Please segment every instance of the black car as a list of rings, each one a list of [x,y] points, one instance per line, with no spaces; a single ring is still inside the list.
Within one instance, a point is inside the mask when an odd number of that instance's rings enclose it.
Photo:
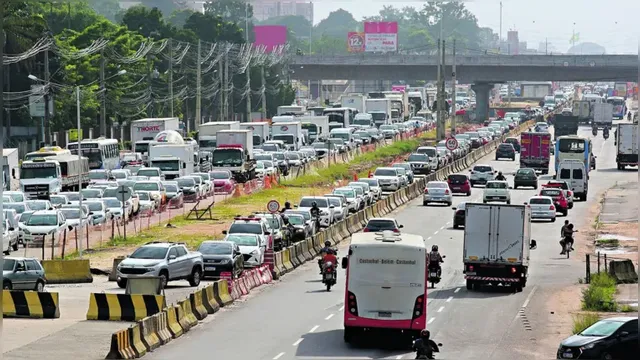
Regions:
[[[203,255],[204,265],[203,277],[212,277],[219,278],[222,272],[226,272],[231,273],[233,278],[240,276],[244,268],[244,259],[239,247],[236,243],[228,241],[203,241],[197,251]]]
[[[509,143],[512,144],[516,152],[520,153],[520,146],[519,139],[515,137],[509,137],[505,139],[505,143]]]
[[[414,153],[407,158],[407,163],[411,164],[411,168],[414,174],[417,175],[421,174],[424,175],[428,175],[430,172],[430,164],[428,155],[424,154]]]
[[[557,351],[557,359],[614,359],[619,360],[636,359],[638,352],[638,317],[632,317],[620,316],[600,320],[581,332],[562,341]]]
[[[465,227],[465,216],[466,204],[465,202],[461,202],[456,206],[451,208],[454,210],[453,223],[453,229],[457,229],[461,226]]]
[[[498,160],[502,158],[508,158],[515,162],[516,152],[512,144],[508,143],[501,143],[496,150],[495,159],[496,160]]]
[[[521,168],[517,170],[517,171],[514,177],[514,189],[516,189],[520,186],[521,187],[532,187],[537,190],[538,186],[538,179],[534,169],[528,168]]]

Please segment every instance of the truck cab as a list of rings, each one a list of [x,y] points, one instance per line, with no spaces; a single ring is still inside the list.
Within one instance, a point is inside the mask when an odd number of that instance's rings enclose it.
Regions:
[[[51,194],[55,194],[62,191],[62,180],[60,164],[56,161],[43,158],[38,158],[31,160],[27,160],[22,163],[20,169],[20,188],[29,199],[46,199]]]
[[[224,169],[232,172],[237,182],[243,183],[256,178],[256,163],[253,156],[253,139],[251,130],[225,130],[217,132],[217,139],[218,143],[217,148],[213,150],[212,165],[212,169]]]

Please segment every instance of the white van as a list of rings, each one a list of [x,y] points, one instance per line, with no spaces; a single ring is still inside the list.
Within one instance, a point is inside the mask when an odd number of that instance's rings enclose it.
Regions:
[[[344,128],[335,128],[330,131],[330,133],[329,138],[333,138],[342,139],[347,147],[348,147],[348,150],[352,150],[354,147],[354,140],[352,135],[353,133],[352,129]]]
[[[372,115],[367,113],[359,113],[357,114],[356,114],[354,119],[351,125],[355,125],[361,128],[370,128],[375,127],[375,124]]]
[[[573,197],[586,202],[588,191],[588,175],[585,170],[584,163],[578,160],[564,160],[560,162],[556,176],[556,180],[563,180],[567,182],[573,192]]]
[[[380,233],[359,233],[353,234],[347,257],[342,258],[342,268],[346,269],[346,282],[344,316],[344,340],[348,343],[368,331],[381,330],[391,330],[411,336],[417,337],[420,330],[426,328],[427,278],[427,250],[423,236],[387,231]]]

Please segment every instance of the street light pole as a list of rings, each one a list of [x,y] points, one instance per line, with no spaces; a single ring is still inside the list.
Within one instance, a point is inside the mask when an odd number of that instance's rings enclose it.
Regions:
[[[77,141],[78,161],[81,167],[82,165],[82,157],[81,144],[82,140],[81,131],[81,121],[80,98],[80,86],[76,86],[76,104],[77,110],[76,114],[77,118]],[[78,181],[79,203],[80,219],[84,218],[83,217],[82,204],[82,196],[81,192],[82,188],[82,176],[78,176]],[[78,242],[79,257],[82,259],[83,254],[82,243],[82,232],[83,228],[81,222],[80,223],[78,234],[79,239],[76,239]]]

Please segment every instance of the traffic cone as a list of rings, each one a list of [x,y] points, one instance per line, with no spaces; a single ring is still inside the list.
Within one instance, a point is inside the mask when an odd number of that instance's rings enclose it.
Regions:
[[[266,189],[270,189],[271,187],[271,177],[269,176],[265,176],[263,181],[265,190]]]
[[[368,178],[372,178],[373,176],[373,174],[371,170],[369,170],[368,174]]]
[[[357,173],[354,173],[353,178],[354,181],[358,181],[358,177]]]
[[[235,187],[234,194],[233,192],[233,197],[241,197],[241,193],[240,189],[241,185],[239,184],[238,183]]]

